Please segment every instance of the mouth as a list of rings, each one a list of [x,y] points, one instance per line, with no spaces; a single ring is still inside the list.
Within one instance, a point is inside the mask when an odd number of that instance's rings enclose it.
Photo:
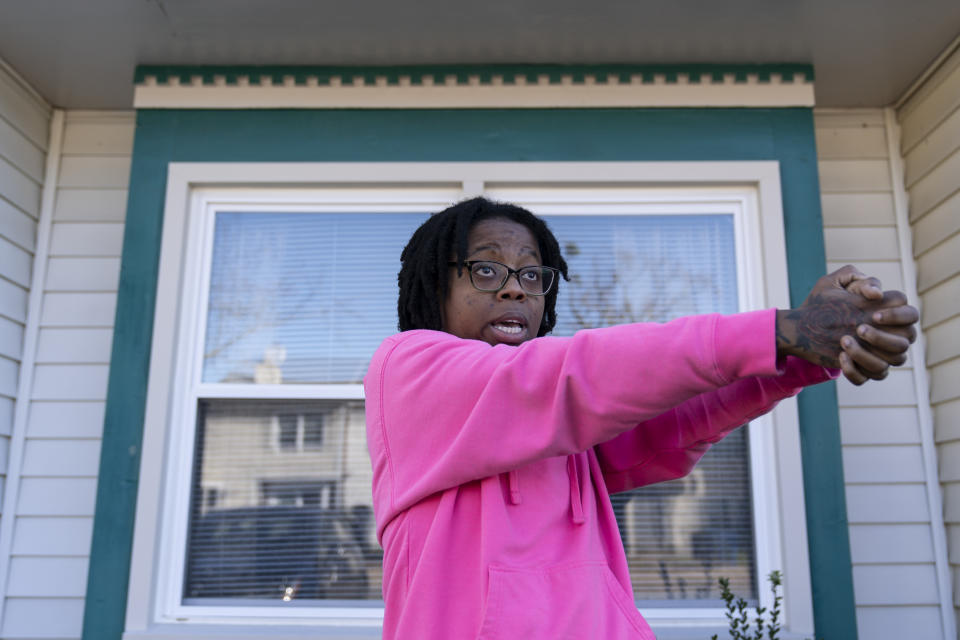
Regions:
[[[518,335],[523,332],[525,327],[521,324],[509,323],[497,323],[492,325],[495,330],[512,335]]]
[[[499,342],[514,344],[520,343],[528,338],[528,329],[526,320],[519,316],[510,315],[502,317],[495,320],[489,324]]]

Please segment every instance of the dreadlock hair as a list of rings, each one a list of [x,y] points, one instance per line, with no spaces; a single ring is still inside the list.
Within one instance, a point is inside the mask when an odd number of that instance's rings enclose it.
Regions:
[[[504,218],[527,227],[536,239],[543,265],[559,269],[563,279],[569,280],[566,263],[562,256],[558,242],[544,221],[527,210],[515,205],[491,201],[481,196],[458,203],[432,216],[416,230],[401,254],[401,267],[398,277],[399,288],[398,311],[400,331],[419,329],[442,330],[443,321],[442,310],[449,290],[448,271],[452,256],[457,265],[458,274],[462,274],[468,248],[468,236],[474,225],[483,220],[493,218]],[[556,303],[559,282],[545,296],[544,314],[537,336],[542,336],[552,331],[556,323]]]

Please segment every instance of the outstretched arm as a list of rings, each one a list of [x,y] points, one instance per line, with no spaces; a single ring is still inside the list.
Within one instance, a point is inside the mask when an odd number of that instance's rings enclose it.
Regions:
[[[774,335],[775,311],[771,310],[726,316],[694,316],[663,324],[634,324],[579,332],[571,338],[540,338],[515,347],[465,340],[441,332],[409,331],[387,340],[374,356],[365,379],[368,441],[374,466],[374,493],[379,496],[378,512],[404,508],[430,494],[467,482],[516,469],[535,460],[587,450],[698,395],[740,379],[778,374]]]
[[[917,310],[906,304],[906,298],[899,291],[883,292],[878,279],[866,276],[850,265],[820,279],[803,305],[797,309],[777,312],[777,351],[784,360],[781,376],[743,379],[714,391],[699,395],[595,448],[609,492],[616,492],[680,477],[689,472],[711,445],[739,426],[771,410],[781,399],[797,394],[803,387],[836,377],[838,367],[855,384],[886,377],[889,367],[905,363],[907,349],[916,337]]]
[[[614,493],[681,477],[689,473],[710,447],[735,429],[770,411],[783,399],[797,394],[804,387],[831,379],[839,373],[834,369],[826,369],[794,357],[787,357],[782,364],[780,376],[744,378],[716,390],[701,394],[662,414],[646,421],[611,440],[594,447],[608,491]]]

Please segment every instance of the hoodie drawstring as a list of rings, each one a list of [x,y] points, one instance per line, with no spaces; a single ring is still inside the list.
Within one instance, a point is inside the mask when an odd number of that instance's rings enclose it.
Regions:
[[[571,519],[573,523],[579,525],[585,523],[585,518],[582,505],[577,459],[576,455],[569,455],[567,461],[567,468],[570,484]]]
[[[518,505],[522,503],[522,498],[519,487],[518,471],[514,470],[508,473],[508,483],[510,498],[510,503],[514,505]]]
[[[567,469],[569,481],[569,491],[571,510],[571,519],[574,524],[581,525],[585,520],[581,496],[581,487],[578,469],[579,465],[576,455],[568,455],[567,460]],[[518,505],[522,503],[522,496],[520,491],[518,471],[514,470],[507,473],[509,496],[510,505]]]

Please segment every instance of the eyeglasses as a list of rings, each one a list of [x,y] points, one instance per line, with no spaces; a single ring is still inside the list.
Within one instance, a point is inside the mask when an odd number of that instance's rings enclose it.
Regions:
[[[497,292],[503,288],[511,275],[515,275],[522,290],[529,295],[544,295],[550,291],[559,269],[545,266],[529,266],[515,270],[501,263],[493,261],[466,261],[462,264],[468,268],[471,283],[477,290],[485,292]],[[449,262],[449,266],[457,266],[458,262]]]

